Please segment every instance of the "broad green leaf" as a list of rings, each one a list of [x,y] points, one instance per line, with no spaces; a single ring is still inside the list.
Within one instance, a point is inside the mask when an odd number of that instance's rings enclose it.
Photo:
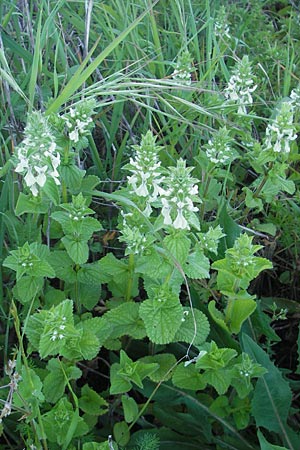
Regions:
[[[134,399],[133,398],[128,396],[129,395],[122,395],[121,399],[122,401],[122,405],[124,414],[124,418],[127,423],[131,423],[137,417],[138,413],[138,406]]]
[[[107,411],[108,404],[104,398],[103,398],[86,384],[81,388],[81,395],[79,399],[79,408],[87,414],[99,416],[105,414]]]
[[[266,440],[264,436],[260,430],[257,431],[257,436],[259,440],[261,450],[289,450],[285,447],[280,446],[272,444],[271,444]]]
[[[112,253],[108,253],[106,256],[101,259],[100,258],[99,264],[100,268],[104,275],[110,279],[117,277],[128,271],[128,267],[126,263],[116,258]]]
[[[127,379],[123,377],[120,376],[118,372],[119,372],[120,368],[121,367],[119,363],[115,363],[111,365],[110,374],[110,384],[111,382],[110,390],[110,394],[112,395],[116,395],[128,392],[131,390],[132,386],[131,382]]]
[[[229,307],[226,311],[226,321],[229,325],[231,332],[237,334],[240,332],[242,325],[254,311],[256,308],[256,302],[251,299],[237,299],[228,301],[232,302],[229,310]]]
[[[148,375],[150,379],[155,382],[159,382],[162,380],[166,381],[172,377],[173,370],[176,364],[176,359],[174,355],[167,353],[158,354],[151,356],[146,356],[139,359],[140,362],[147,363],[157,363],[159,368],[152,373]]]
[[[245,429],[249,424],[251,416],[250,417],[251,408],[250,401],[249,397],[242,399],[237,396],[233,399],[232,403],[233,413],[233,418],[235,422],[237,429],[240,430]]]
[[[90,285],[98,286],[102,283],[107,283],[109,280],[109,276],[105,275],[99,263],[99,261],[96,261],[98,262],[83,264],[77,272],[77,278],[79,282],[87,285],[92,286]]]
[[[139,315],[139,304],[131,302],[126,302],[108,312],[104,315],[104,319],[106,320],[110,327],[110,338],[114,339],[126,335],[130,336],[136,339],[141,339],[146,336],[146,332],[144,324]]]
[[[70,165],[61,165],[60,167],[60,171],[61,177],[69,188],[70,188],[71,192],[77,192],[78,188],[81,184],[82,179],[85,175],[85,171],[79,168],[73,164],[68,164]]]
[[[55,271],[58,278],[66,282],[75,283],[77,279],[76,273],[74,269],[74,263],[66,251],[55,250],[51,253],[49,257],[49,261]]]
[[[65,398],[61,398],[58,402],[53,408],[42,416],[42,420],[43,424],[47,437],[50,442],[56,443],[60,446],[64,446],[66,442],[68,432],[70,430],[75,418],[76,422],[76,427],[74,427],[73,433],[72,437],[77,437],[85,435],[88,431],[88,427],[82,418],[78,416],[78,412],[74,411],[72,404]]]
[[[139,313],[144,322],[149,339],[156,344],[166,344],[173,341],[174,337],[182,322],[183,314],[183,309],[177,295],[175,295],[170,291],[165,293],[163,290],[158,292],[154,298],[146,300],[141,304]]]
[[[25,213],[41,214],[45,214],[48,212],[49,208],[49,202],[44,199],[46,198],[37,197],[33,197],[29,195],[25,195],[24,193],[20,192],[17,202],[16,206],[15,213],[18,217]]]
[[[186,262],[189,252],[191,244],[190,239],[189,240],[184,231],[177,231],[165,237],[163,241],[164,246],[169,252],[172,257],[172,261],[174,258],[175,263],[182,265]]]
[[[209,333],[210,329],[208,320],[204,314],[199,310],[194,308],[184,307],[183,310],[183,315],[182,322],[174,337],[174,342],[180,342],[193,343],[194,346],[201,345],[205,341]]]
[[[194,279],[198,279],[209,278],[210,263],[209,260],[200,249],[197,249],[196,252],[190,254],[188,257],[183,269],[186,275],[190,278]]]
[[[87,243],[84,239],[84,237],[79,235],[80,236],[73,237],[75,236],[64,236],[61,240],[63,243],[66,249],[68,254],[73,261],[77,264],[84,264],[88,260],[89,254],[89,248]]]
[[[130,438],[130,434],[128,426],[126,422],[122,421],[115,424],[113,430],[113,434],[116,441],[119,445],[124,446],[129,442]]]
[[[201,374],[194,364],[185,365],[184,363],[180,363],[176,368],[172,377],[172,381],[174,385],[178,387],[183,389],[194,390],[196,391],[205,389],[206,385],[206,382]]]
[[[267,354],[247,335],[243,333],[242,338],[242,343],[244,351],[249,354],[252,359],[267,369],[268,373],[258,380],[255,387],[252,402],[252,411],[257,427],[262,426],[269,430],[279,433],[290,449],[294,449],[289,437],[289,430],[286,424],[292,400],[292,392],[288,383],[283,377],[280,371],[272,362]]]
[[[212,319],[227,333],[230,333],[230,331],[225,321],[225,315],[220,311],[216,308],[216,302],[213,300],[211,300],[208,305],[208,310]]]
[[[208,384],[212,385],[216,390],[218,394],[218,395],[222,395],[226,393],[231,383],[232,376],[230,370],[229,370],[225,368],[224,369],[210,370],[206,370],[203,374],[203,380]]]
[[[34,412],[37,412],[36,407],[44,402],[45,398],[42,392],[43,384],[40,378],[33,369],[23,366],[20,374],[21,378],[20,382],[18,384],[18,392],[14,394],[14,402],[13,402],[16,406],[23,407],[24,405],[24,400],[28,404],[30,404],[34,410]]]
[[[42,189],[44,194],[46,194],[46,195],[55,206],[59,205],[60,201],[60,192],[59,188],[56,184],[52,177],[48,177],[48,178],[45,184]]]
[[[67,380],[78,379],[82,374],[81,370],[77,367],[71,363],[65,363],[55,358],[50,359],[47,365],[48,375],[44,378],[43,383],[43,392],[45,396],[46,401],[54,404],[63,396],[67,382]]]
[[[37,295],[39,294],[42,289],[44,284],[44,279],[30,276],[24,276],[18,281],[17,281],[13,289],[14,296],[16,297],[19,302],[23,304],[28,303]]]

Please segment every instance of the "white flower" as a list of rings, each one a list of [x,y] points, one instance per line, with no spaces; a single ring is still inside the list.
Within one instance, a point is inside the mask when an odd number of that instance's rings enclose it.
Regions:
[[[182,208],[178,208],[178,213],[176,218],[173,224],[174,228],[179,229],[189,229],[188,223],[186,219],[184,218]]]
[[[42,167],[34,166],[36,167],[34,167],[37,173],[36,179],[36,183],[41,187],[43,187],[45,184],[47,179],[45,174],[48,168],[48,166],[46,165]]]
[[[170,225],[172,224],[172,220],[170,215],[171,207],[168,202],[167,199],[163,198],[161,200],[163,206],[161,212],[164,218],[164,224],[166,225]]]
[[[77,128],[75,128],[69,135],[70,140],[71,140],[76,143],[77,142],[79,141],[79,133]]]

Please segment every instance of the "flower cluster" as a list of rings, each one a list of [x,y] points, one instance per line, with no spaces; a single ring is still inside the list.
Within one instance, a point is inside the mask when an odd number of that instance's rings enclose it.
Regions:
[[[130,163],[124,167],[133,174],[127,178],[128,184],[131,189],[131,193],[133,193],[140,197],[144,197],[146,200],[146,207],[143,213],[148,216],[151,214],[151,203],[155,202],[158,196],[159,190],[159,185],[163,179],[160,167],[161,164],[158,157],[158,153],[162,147],[155,145],[155,138],[149,130],[142,138],[141,143],[142,144],[133,146],[133,147],[136,152],[135,158],[130,158]]]
[[[121,213],[123,219],[120,227],[121,235],[119,238],[120,242],[126,242],[126,249],[125,254],[142,254],[148,246],[152,243],[153,239],[143,228],[142,224],[140,224],[139,217],[135,216],[135,213],[129,213],[125,214],[122,210]]]
[[[16,149],[15,158],[16,164],[15,171],[23,175],[25,184],[28,186],[33,196],[37,196],[40,188],[44,186],[47,180],[47,177],[51,177],[58,186],[60,183],[58,169],[60,162],[60,154],[57,150],[57,146],[55,141],[55,137],[46,117],[40,112],[33,112],[28,118],[28,122],[25,131],[25,137],[21,144]]]
[[[294,132],[293,117],[294,117],[293,110],[293,106],[290,102],[286,101],[281,103],[280,107],[274,121],[268,125],[266,130],[265,149],[266,150],[272,149],[276,153],[281,153],[286,154],[290,152],[290,143],[296,139],[298,135]]]
[[[180,56],[178,58],[174,72],[172,74],[173,79],[180,82],[181,83],[186,85],[190,85],[192,80],[191,73],[193,72],[193,68],[192,64],[193,60],[189,52],[187,50],[182,52]]]
[[[59,325],[55,324],[55,328],[51,330],[51,335],[50,340],[52,341],[61,340],[65,338],[64,329],[65,331],[66,325],[66,320],[67,320],[65,316],[64,316],[60,318],[60,323]]]
[[[229,40],[231,39],[230,30],[227,19],[225,7],[221,6],[217,17],[216,18],[214,25],[214,29],[215,35],[223,40],[225,39]]]
[[[206,250],[217,255],[218,247],[219,242],[221,238],[225,236],[219,224],[216,228],[210,227],[209,226],[209,230],[205,233],[197,233],[201,247],[205,250]]]
[[[186,167],[186,162],[182,159],[178,159],[176,167],[169,167],[169,175],[165,177],[164,183],[165,189],[160,189],[160,195],[162,206],[162,210],[161,212],[164,218],[164,224],[169,225],[177,229],[190,229],[189,225],[189,221],[193,221],[192,214],[198,210],[198,208],[194,206],[194,202],[201,202],[200,198],[197,196],[198,192],[197,180],[191,177],[190,172],[194,169]]]
[[[252,93],[256,90],[257,86],[254,82],[251,66],[249,62],[248,56],[245,55],[237,64],[233,71],[233,74],[230,78],[228,85],[225,89],[225,97],[231,101],[235,102],[238,106],[238,114],[247,114],[246,106],[253,103]]]
[[[297,88],[296,88],[291,91],[290,98],[291,99],[290,102],[294,108],[294,109],[299,110],[300,110],[300,85],[298,85]]]
[[[206,153],[207,157],[213,164],[218,165],[228,165],[235,157],[235,153],[230,145],[234,140],[229,136],[229,132],[225,127],[216,131],[211,140],[210,138],[206,147]]]
[[[91,117],[94,112],[95,105],[95,101],[92,99],[80,102],[73,107],[75,108],[70,108],[69,112],[63,115],[62,118],[65,122],[67,127],[67,131],[69,138],[72,142],[76,144],[85,136],[89,134],[94,125]]]

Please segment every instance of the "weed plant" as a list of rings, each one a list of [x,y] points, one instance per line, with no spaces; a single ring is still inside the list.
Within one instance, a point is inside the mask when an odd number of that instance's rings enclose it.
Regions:
[[[300,56],[299,9],[296,2],[192,0],[28,1],[1,1],[0,57],[1,187],[0,241],[1,260],[0,309],[1,394],[0,431],[1,449],[76,450],[164,450],[171,449],[298,450],[299,442],[300,333],[299,328],[299,180]]]

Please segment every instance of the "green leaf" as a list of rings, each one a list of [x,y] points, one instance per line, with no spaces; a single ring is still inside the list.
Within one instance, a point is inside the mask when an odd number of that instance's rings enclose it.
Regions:
[[[50,373],[44,378],[43,383],[43,392],[45,396],[46,401],[55,404],[63,396],[68,379],[69,380],[75,380],[79,378],[82,374],[81,370],[72,363],[66,363],[55,358],[50,359],[47,365],[47,369]]]
[[[235,241],[241,233],[241,229],[239,226],[228,214],[226,205],[224,205],[220,212],[219,219],[219,223],[222,229],[226,236],[221,240],[219,245],[220,255],[223,253],[224,254],[227,249],[233,246]]]
[[[61,177],[64,181],[67,186],[68,187],[69,187],[71,191],[76,193],[78,189],[78,188],[81,184],[82,179],[85,175],[85,171],[72,164],[68,164],[70,165],[61,165],[60,167],[60,171]]]
[[[208,306],[208,310],[212,319],[213,319],[215,323],[219,325],[226,333],[230,333],[230,331],[225,321],[225,315],[220,311],[216,308],[216,302],[213,300],[209,302]]]
[[[212,385],[216,390],[218,394],[218,395],[222,395],[226,393],[231,383],[232,375],[231,377],[231,372],[227,369],[219,369],[215,370],[206,370],[203,374],[203,380],[208,384]]]
[[[266,440],[264,436],[259,429],[257,432],[257,436],[259,440],[261,450],[289,450],[285,447],[280,446],[272,444],[271,444]]]
[[[23,304],[29,303],[35,296],[37,296],[42,289],[44,284],[44,280],[42,278],[38,278],[29,276],[24,276],[18,281],[17,281],[13,289],[13,293],[19,302]]]
[[[226,311],[226,321],[229,325],[231,332],[237,334],[240,332],[242,324],[244,323],[256,309],[256,302],[251,299],[232,299],[230,305],[230,310],[229,307]]]
[[[151,356],[146,356],[139,359],[140,362],[147,363],[154,363],[158,364],[158,369],[149,375],[150,380],[154,382],[159,382],[162,380],[166,381],[172,377],[173,372],[171,369],[175,367],[176,363],[176,359],[174,355],[167,353],[158,354]]]
[[[66,282],[75,283],[77,279],[76,273],[74,269],[74,263],[66,251],[61,251],[57,250],[52,252],[49,257],[49,261],[55,271],[58,278]]]
[[[198,279],[209,278],[210,263],[209,260],[199,248],[195,252],[189,255],[185,264],[183,268],[186,275],[190,278],[194,279]]]
[[[89,286],[93,285],[94,286],[98,286],[102,284],[100,283],[107,283],[109,280],[108,276],[104,274],[100,264],[99,265],[99,261],[96,261],[98,262],[83,264],[77,272],[77,278],[79,282],[85,284]]]
[[[66,249],[68,254],[73,261],[77,264],[84,264],[88,260],[89,254],[89,248],[87,243],[84,239],[82,235],[80,235],[75,237],[71,236],[64,236],[61,240],[63,243]]]
[[[198,369],[196,368],[194,364],[185,365],[184,363],[180,363],[176,368],[174,373],[172,377],[172,381],[174,385],[178,387],[183,389],[194,390],[196,391],[205,389],[206,385],[206,381],[203,378],[202,374],[200,374]]]
[[[44,194],[46,194],[46,195],[49,199],[55,206],[59,205],[60,201],[60,191],[58,187],[52,177],[48,177],[48,178],[45,184],[42,189]]]
[[[68,444],[67,436],[70,430],[73,431],[72,438],[82,436],[88,432],[88,427],[82,418],[78,416],[78,411],[74,411],[71,403],[65,398],[61,398],[53,408],[42,416],[42,420],[45,432],[49,441],[57,444],[65,448],[65,444]],[[74,427],[74,423],[76,423],[76,427]]]
[[[86,384],[81,388],[81,396],[79,399],[79,408],[86,413],[92,415],[99,416],[105,414],[107,411],[108,404],[104,398],[103,398]]]
[[[103,316],[109,325],[110,329],[110,338],[114,339],[126,335],[130,336],[136,339],[141,339],[146,336],[146,332],[144,324],[139,315],[139,304],[131,302],[126,302],[108,312]]]
[[[116,363],[112,365],[111,370],[110,379],[111,377],[111,383],[110,394],[116,394],[128,392],[131,388],[131,383],[135,383],[138,387],[143,388],[142,380],[154,372],[158,369],[158,364],[154,363],[149,363],[147,364],[140,361],[133,362],[127,355],[125,351],[121,350],[120,355],[120,364]]]
[[[246,334],[242,334],[242,343],[244,351],[249,354],[252,359],[267,369],[268,373],[258,380],[255,387],[252,402],[252,411],[257,427],[263,426],[270,431],[278,432],[291,449],[293,448],[289,438],[289,431],[286,424],[292,400],[292,393],[289,384],[283,377],[280,371],[275,366],[266,353]]]
[[[171,255],[174,259],[176,264],[177,263],[182,266],[186,262],[189,252],[191,244],[190,239],[188,239],[184,231],[177,231],[165,237],[163,241],[164,247],[169,251]]]
[[[25,402],[31,405],[35,412],[37,412],[36,406],[43,403],[45,399],[42,390],[43,384],[40,378],[33,369],[23,366],[20,374],[21,380],[18,384],[18,391],[14,395],[14,402],[13,402],[16,406],[23,407]]]
[[[126,422],[122,421],[115,424],[113,430],[114,437],[116,441],[119,445],[124,446],[129,442],[130,438],[130,434],[128,426]]]
[[[172,293],[172,292],[159,289],[154,297],[145,301],[141,304],[139,313],[144,322],[149,339],[156,344],[166,344],[173,341],[176,333],[182,323],[183,313],[183,309],[177,295]]]
[[[110,371],[110,384],[111,382],[110,390],[110,394],[112,395],[116,395],[120,394],[125,393],[131,390],[132,386],[131,382],[127,379],[123,377],[120,376],[118,372],[119,372],[121,366],[117,363],[113,364],[112,365]]]
[[[124,415],[125,420],[127,423],[131,423],[137,417],[138,413],[138,406],[137,404],[133,398],[128,396],[129,395],[122,395],[121,400],[122,400],[122,404]]]
[[[15,210],[15,215],[20,216],[25,213],[41,214],[45,214],[48,212],[49,206],[49,202],[45,201],[45,198],[37,197],[33,197],[30,195],[25,195],[24,193],[20,192],[17,202]]]
[[[192,341],[194,346],[201,345],[205,341],[209,333],[210,329],[208,320],[206,316],[202,312],[195,308],[183,307],[183,317],[182,322],[180,327],[177,331],[175,335],[174,341],[185,342],[190,344]]]

